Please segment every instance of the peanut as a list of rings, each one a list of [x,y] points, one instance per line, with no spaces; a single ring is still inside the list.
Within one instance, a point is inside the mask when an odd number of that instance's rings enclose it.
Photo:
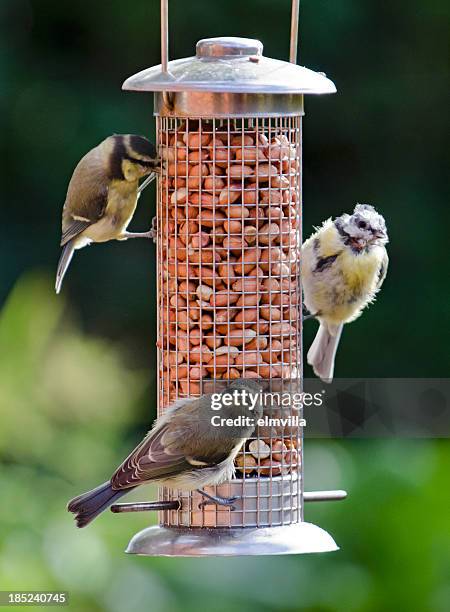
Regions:
[[[233,283],[232,287],[234,291],[239,292],[250,292],[255,293],[258,289],[259,284],[256,278],[252,277],[243,277],[245,278],[240,278],[235,282]]]
[[[244,232],[244,236],[245,240],[249,246],[250,245],[254,244],[257,240],[257,235],[258,231],[256,227],[252,225],[245,227]]]
[[[209,302],[210,297],[213,292],[212,288],[206,285],[199,285],[196,290],[196,293],[199,298],[200,299]]]
[[[237,456],[235,463],[238,470],[245,474],[249,474],[253,472],[257,465],[256,461],[252,455],[244,454],[246,455],[242,454]]]
[[[206,247],[210,242],[210,237],[208,233],[201,231],[203,232],[194,233],[192,236],[191,241],[190,243],[192,247],[197,249],[200,248]],[[196,223],[197,227],[199,226]]]
[[[209,159],[209,151],[205,149],[198,149],[191,151],[188,155],[188,161],[191,162],[198,162],[205,161]]]
[[[245,164],[254,164],[257,162],[267,162],[267,158],[262,150],[262,149],[254,147],[248,146],[243,147],[245,148],[239,148],[236,150],[235,159],[239,161],[244,161]]]
[[[182,204],[186,202],[187,200],[188,194],[188,190],[185,188],[180,188],[172,193],[171,198],[170,200],[172,204]]]
[[[228,176],[234,179],[238,179],[247,178],[254,174],[254,169],[250,166],[245,165],[241,164],[236,164],[228,167],[227,172]]]
[[[270,455],[270,449],[269,445],[260,439],[253,439],[249,444],[249,450],[255,458],[260,460],[268,458]]]
[[[203,188],[207,191],[212,192],[220,191],[221,194],[225,184],[224,180],[219,177],[206,176],[204,180]],[[220,201],[220,195],[219,197],[219,203]]]
[[[278,174],[278,170],[273,164],[267,163],[263,163],[258,166],[255,174],[255,179],[259,180],[259,182],[265,182],[269,181],[269,179],[273,180]]]
[[[189,177],[187,182],[187,186],[189,190],[195,190],[199,188],[203,181],[203,177],[207,176],[209,172],[208,166],[205,163],[200,165],[195,165],[190,167],[189,173]],[[190,202],[193,202],[192,197]]]
[[[187,133],[186,131],[183,135],[183,142],[191,149],[198,149],[201,147],[206,146],[210,143],[211,139],[211,135],[207,133],[200,134],[195,132]]]
[[[237,366],[248,366],[250,367],[259,365],[261,359],[259,353],[255,351],[256,352],[245,350],[244,352],[240,352],[234,359],[234,364]]]
[[[256,350],[260,351],[267,348],[268,342],[268,338],[262,335],[257,335],[254,339],[249,342],[245,347],[249,350]],[[254,325],[252,327],[258,334],[262,334],[261,325],[256,325],[256,330]]]
[[[252,248],[250,249],[246,249],[243,255],[240,256],[234,267],[236,274],[242,276],[251,272],[251,270],[255,268],[260,258],[261,252],[260,248]]]
[[[230,304],[234,304],[238,301],[239,297],[238,293],[231,292],[227,290],[222,290],[215,293],[210,296],[210,302],[212,306],[216,307],[222,307],[227,306]]]
[[[239,149],[243,147],[248,147],[254,145],[254,140],[250,135],[244,134],[243,133],[231,137],[230,143],[231,147],[239,147]]]
[[[234,346],[241,346],[250,341],[256,336],[256,332],[251,329],[232,329],[224,340],[224,343]]]
[[[206,345],[197,346],[192,348],[189,353],[189,358],[192,362],[204,364],[211,360],[212,354],[211,349]]]
[[[260,228],[259,233],[259,242],[264,245],[268,245],[272,243],[278,237],[280,232],[280,226],[276,223],[268,223]]]
[[[241,221],[230,219],[231,220],[226,220],[223,225],[224,225],[224,230],[229,234],[241,234],[242,230],[242,225]]]
[[[238,200],[241,194],[242,190],[240,183],[231,183],[228,187],[224,186],[221,191],[219,197],[219,204],[222,205],[233,204],[237,200]]]
[[[271,446],[272,450],[272,456],[274,460],[283,463],[285,462],[286,455],[287,449],[286,445],[284,444],[282,440],[276,440],[274,441],[273,441]]]
[[[233,219],[245,219],[249,217],[250,216],[250,212],[248,208],[238,205],[233,205],[226,208],[226,212],[228,216],[229,217]]]
[[[249,294],[243,293],[239,298],[235,304],[239,307],[253,307],[258,305],[261,299],[261,295],[254,293],[256,294]]]

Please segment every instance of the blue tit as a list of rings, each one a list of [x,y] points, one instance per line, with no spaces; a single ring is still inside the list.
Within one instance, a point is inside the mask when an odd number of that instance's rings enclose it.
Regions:
[[[222,498],[212,496],[202,490],[203,486],[219,484],[234,477],[234,461],[242,445],[253,432],[257,421],[263,414],[262,382],[249,379],[236,379],[218,394],[206,394],[199,398],[188,398],[180,399],[167,409],[165,413],[156,420],[153,427],[141,443],[136,447],[115,472],[109,481],[71,500],[68,504],[68,510],[74,514],[78,527],[84,527],[115,501],[138,486],[152,482],[181,490],[198,490],[202,495],[215,503],[228,506],[237,498]],[[229,395],[228,400],[222,402],[220,417],[234,422],[229,426],[214,426],[213,400],[219,403],[225,394]]]
[[[316,375],[326,382],[332,382],[334,371],[334,363],[336,352],[344,324],[355,320],[366,306],[373,302],[386,276],[388,265],[388,257],[385,245],[388,241],[385,220],[372,206],[365,204],[357,204],[352,215],[344,214],[333,221],[329,219],[303,244],[301,270],[305,305],[313,317],[317,318],[320,323],[320,327],[307,355],[307,361],[313,368]]]
[[[128,232],[127,228],[135,211],[140,191],[159,170],[159,161],[156,148],[147,138],[137,135],[114,135],[107,138],[96,147],[91,150],[79,161],[70,180],[62,215],[62,236],[61,240],[62,252],[58,263],[55,287],[56,293],[60,292],[63,279],[75,251],[93,242],[105,242],[111,240],[123,240],[140,237],[153,237],[153,232],[138,233]],[[139,180],[147,175],[149,177],[139,188]]]

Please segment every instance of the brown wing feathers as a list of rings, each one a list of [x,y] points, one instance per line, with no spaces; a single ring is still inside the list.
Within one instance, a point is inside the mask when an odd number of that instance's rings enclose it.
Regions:
[[[231,450],[236,442],[229,439],[229,449],[225,448],[223,439],[220,453],[217,452],[217,441],[209,439],[216,434],[214,428],[206,427],[204,432],[197,431],[193,424],[193,419],[199,420],[198,413],[190,414],[189,405],[183,405],[183,413],[176,415],[176,409],[172,411],[171,418],[151,431],[142,442],[121,465],[111,478],[111,484],[114,489],[128,488],[146,480],[160,479],[187,471],[215,465],[226,459],[229,450]],[[193,409],[198,400],[192,400]]]
[[[152,434],[128,457],[113,475],[111,479],[111,484],[114,489],[118,489],[127,488],[145,480],[155,479],[160,478],[192,468],[181,453],[171,453],[169,448],[165,448],[163,440],[167,425]]]
[[[105,166],[105,162],[100,150],[101,144],[82,158],[75,169],[69,184],[65,203],[63,208],[61,245],[65,244],[79,234],[91,224],[97,222],[103,215],[107,206],[109,181],[108,170]]]

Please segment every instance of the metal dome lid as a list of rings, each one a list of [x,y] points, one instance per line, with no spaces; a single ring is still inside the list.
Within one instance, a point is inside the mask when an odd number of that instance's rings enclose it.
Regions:
[[[294,94],[328,94],[337,92],[334,83],[323,74],[289,62],[263,57],[263,45],[259,40],[233,37],[219,37],[200,40],[196,46],[196,56],[170,61],[167,72],[162,71],[162,64],[144,70],[128,78],[123,84],[122,89],[137,91],[202,91],[231,93]]]

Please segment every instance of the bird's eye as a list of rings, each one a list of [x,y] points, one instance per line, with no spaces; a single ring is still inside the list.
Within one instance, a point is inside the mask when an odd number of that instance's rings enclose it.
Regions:
[[[367,223],[364,221],[359,221],[358,224],[357,224],[360,229],[366,229],[367,227]]]

